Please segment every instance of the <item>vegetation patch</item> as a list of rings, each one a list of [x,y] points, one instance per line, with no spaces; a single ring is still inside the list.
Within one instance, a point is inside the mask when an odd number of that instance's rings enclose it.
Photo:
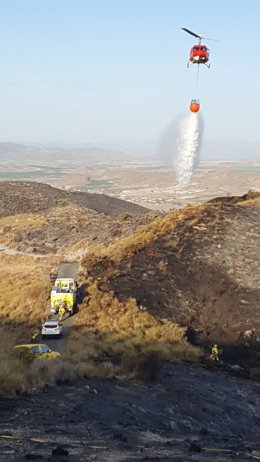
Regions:
[[[34,387],[41,387],[48,383],[50,374],[48,367],[42,363],[42,360],[33,361],[33,358],[29,355],[14,352],[13,347],[17,344],[23,344],[30,343],[32,331],[40,326],[42,321],[47,315],[49,311],[49,304],[50,286],[49,275],[52,267],[57,264],[56,258],[46,259],[38,259],[24,255],[9,256],[11,255],[0,254],[0,291],[1,295],[0,302],[0,397],[8,396],[8,397],[23,393],[30,393]]]
[[[11,397],[15,397],[18,395],[31,393],[34,387],[41,388],[49,381],[50,375],[50,371],[46,365],[42,364],[42,360],[35,361],[29,352],[13,349],[14,345],[16,344],[28,342],[29,333],[27,325],[23,324],[18,326],[16,325],[0,326],[0,361],[1,365],[0,372],[0,398]]]
[[[0,243],[9,246],[16,247],[17,243],[21,241],[24,232],[29,232],[35,229],[39,228],[45,224],[46,220],[43,216],[34,214],[23,214],[0,218]]]
[[[145,376],[141,371],[145,368],[144,364],[156,364],[151,358],[161,358],[173,361],[198,361],[203,355],[202,350],[189,344],[186,338],[186,329],[166,319],[158,319],[149,314],[145,308],[138,307],[135,300],[131,298],[121,302],[114,296],[113,292],[105,293],[98,289],[97,285],[88,280],[88,296],[81,306],[74,330],[68,341],[64,361],[67,377],[70,369],[72,375],[81,376],[115,377],[127,379],[131,378]],[[147,376],[154,376],[155,372],[147,374]]]
[[[157,218],[151,222],[143,226],[141,226],[132,234],[108,246],[94,246],[89,249],[94,254],[98,256],[108,257],[115,261],[119,261],[124,257],[132,255],[143,248],[152,241],[164,235],[171,230],[176,228],[177,229],[180,224],[183,227],[196,225],[202,215],[204,210],[210,207],[207,205],[199,205],[197,206],[188,206],[178,211],[169,213],[166,216]]]
[[[46,219],[41,215],[33,214],[19,214],[11,216],[5,217],[0,218],[0,229],[4,234],[4,232],[8,232],[11,230],[16,230],[20,228],[34,228],[40,226],[45,223]]]
[[[0,290],[1,294],[0,305],[0,314],[1,324],[20,323],[26,322],[30,325],[41,322],[48,313],[48,301],[50,294],[50,283],[49,279],[50,269],[54,261],[43,259],[36,259],[32,257],[24,255],[11,256],[0,254],[0,262],[1,266],[0,275]]]

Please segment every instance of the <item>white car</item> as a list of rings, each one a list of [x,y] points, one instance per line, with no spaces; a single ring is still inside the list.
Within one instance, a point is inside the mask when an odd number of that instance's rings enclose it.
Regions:
[[[49,337],[57,337],[61,338],[62,336],[62,324],[60,324],[58,320],[47,320],[42,326],[41,334],[42,338],[43,339],[48,336]]]

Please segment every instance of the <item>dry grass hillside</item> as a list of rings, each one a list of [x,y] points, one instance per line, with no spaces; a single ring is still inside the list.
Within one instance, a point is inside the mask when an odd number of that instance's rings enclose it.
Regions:
[[[38,259],[25,255],[9,256],[11,255],[0,254],[0,262],[1,266],[0,273],[0,290],[1,294],[0,303],[0,315],[1,325],[11,324],[15,325],[24,323],[32,325],[44,318],[48,309],[48,302],[50,287],[50,282],[49,277],[50,271],[55,262],[54,258],[48,260],[44,259]]]
[[[67,350],[65,355],[63,376],[71,378],[71,374],[78,376],[116,377],[122,379],[139,378],[149,381],[154,379],[157,373],[156,358],[162,358],[175,362],[184,361],[195,362],[205,355],[201,349],[192,345],[187,341],[185,328],[170,320],[159,318],[140,308],[137,304],[135,299],[130,297],[121,301],[111,292],[104,292],[98,288],[96,283],[89,279],[87,283],[87,296],[81,306],[74,329],[67,344]]]
[[[53,208],[41,214],[19,214],[0,218],[0,242],[5,245],[23,252],[38,254],[51,254],[67,252],[80,255],[88,250],[94,244],[108,244],[116,241],[125,236],[129,235],[142,224],[150,221],[154,217],[154,213],[149,213],[139,216],[131,216],[128,214],[121,214],[116,218],[77,206],[69,204],[62,206]]]
[[[130,203],[111,198],[107,196],[84,193],[73,193],[60,190],[39,183],[9,182],[0,182],[1,205],[0,210],[0,243],[23,252],[39,254],[51,254],[67,252],[79,255],[87,251],[92,244],[108,244],[130,234],[141,225],[149,222],[155,217],[154,213]]]
[[[70,204],[92,210],[96,212],[115,217],[123,213],[129,213],[135,215],[145,214],[147,209],[138,205],[104,195],[84,192],[70,192],[54,188],[46,184],[33,182],[7,181],[2,181],[0,184],[0,193],[1,199],[0,212],[0,216],[6,216],[27,213],[38,213],[46,211],[52,208]]]
[[[6,183],[5,197],[0,222],[0,243],[34,255],[0,255],[1,269],[0,288],[1,294],[0,315],[2,339],[9,335],[13,345],[18,340],[29,341],[31,329],[47,315],[49,308],[50,281],[49,276],[51,268],[58,265],[65,253],[82,256],[80,280],[86,295],[81,304],[63,356],[63,365],[59,373],[62,380],[85,376],[135,377],[151,379],[155,369],[154,358],[159,356],[174,361],[196,361],[203,356],[203,350],[191,344],[188,339],[205,346],[216,341],[223,345],[226,353],[227,346],[246,345],[254,348],[257,358],[260,335],[259,301],[260,224],[260,195],[251,193],[240,198],[220,198],[202,205],[192,206],[161,216],[150,213],[131,214],[127,212],[115,216],[99,212],[82,205],[82,198],[78,203],[68,200],[60,203],[55,194],[71,194],[37,184],[27,183]],[[19,366],[7,356],[4,375],[0,377],[6,389],[13,383],[13,368]],[[253,332],[250,345],[243,334],[248,330]],[[26,369],[22,364],[21,377],[27,377]],[[14,204],[20,187],[19,206]],[[5,358],[5,353],[7,342],[3,343],[2,353]],[[23,209],[21,193],[25,198]]]
[[[57,265],[57,260],[53,257],[46,259],[23,255],[10,255],[0,254],[0,343],[0,360],[1,364],[0,373],[0,397],[14,395],[18,392],[27,392],[32,390],[36,386],[43,385],[48,380],[46,375],[47,371],[45,366],[39,374],[35,374],[32,364],[25,359],[13,356],[13,345],[20,343],[30,343],[32,332],[41,325],[42,320],[46,318],[49,311],[49,305],[50,283],[49,275],[52,267]]]
[[[222,198],[200,206],[189,207],[166,215],[138,229],[131,237],[127,237],[107,247],[97,247],[95,254],[86,257],[83,265],[85,269],[84,276],[97,281],[98,288],[104,295],[111,294],[122,303],[133,298],[142,312],[151,315],[160,322],[167,320],[188,327],[190,333],[196,341],[212,344],[215,340],[223,345],[238,345],[247,343],[243,333],[248,330],[253,330],[252,341],[259,345],[260,335],[260,278],[260,194],[250,194],[240,198]]]

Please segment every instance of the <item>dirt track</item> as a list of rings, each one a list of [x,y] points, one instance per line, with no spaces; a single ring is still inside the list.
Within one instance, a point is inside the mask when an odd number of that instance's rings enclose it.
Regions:
[[[46,339],[45,343],[54,351],[62,352],[64,345],[64,341],[70,334],[70,332],[75,320],[76,313],[72,316],[66,315],[63,324],[63,335],[62,339]],[[72,278],[77,281],[79,266],[79,262],[72,262],[70,263],[64,263],[59,266],[58,271],[58,277],[63,278]]]
[[[72,278],[77,281],[77,277],[79,268],[79,263],[77,262],[73,262],[69,263],[64,263],[59,266],[58,273],[58,277],[61,278]]]

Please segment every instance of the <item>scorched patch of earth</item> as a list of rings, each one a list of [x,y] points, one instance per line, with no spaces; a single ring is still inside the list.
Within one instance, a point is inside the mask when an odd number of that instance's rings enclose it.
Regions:
[[[203,368],[186,365],[174,365],[164,362],[161,366],[157,382],[150,384],[135,382],[124,383],[111,380],[89,380],[73,385],[66,385],[50,388],[47,394],[41,393],[15,401],[5,401],[1,403],[1,435],[9,438],[0,437],[0,460],[5,462],[30,460],[41,461],[65,460],[70,461],[180,461],[244,461],[260,458],[260,397],[257,383],[231,376],[220,370],[210,371]]]

